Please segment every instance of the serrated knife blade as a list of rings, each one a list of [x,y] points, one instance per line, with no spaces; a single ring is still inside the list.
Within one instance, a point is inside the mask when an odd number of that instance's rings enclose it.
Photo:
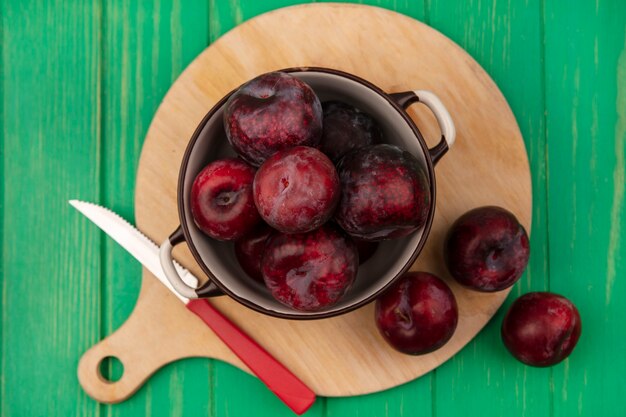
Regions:
[[[175,295],[186,304],[189,300],[176,292],[165,275],[161,266],[159,258],[159,246],[119,215],[108,209],[99,205],[79,200],[70,200],[69,203],[113,239],[145,267],[164,285]],[[182,279],[190,286],[196,287],[198,283],[198,279],[190,272],[175,261],[175,266]]]

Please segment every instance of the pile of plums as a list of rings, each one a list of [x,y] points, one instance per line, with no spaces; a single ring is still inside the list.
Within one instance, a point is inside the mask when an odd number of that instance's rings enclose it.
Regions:
[[[235,254],[244,271],[253,278],[263,282],[275,299],[296,310],[315,311],[338,303],[356,279],[358,264],[367,260],[376,250],[377,241],[405,236],[422,227],[427,219],[430,195],[426,173],[417,159],[409,152],[384,142],[381,130],[373,118],[355,107],[339,101],[321,102],[309,85],[288,73],[274,72],[259,76],[240,87],[224,105],[224,124],[226,136],[239,157],[212,161],[198,174],[192,186],[191,207],[196,225],[213,239],[235,241]]]
[[[379,241],[407,236],[423,226],[428,216],[430,193],[426,173],[417,159],[407,151],[387,143],[375,119],[359,109],[343,102],[333,101],[322,103],[309,85],[287,73],[271,72],[249,81],[231,95],[224,107],[224,129],[229,142],[239,157],[212,161],[196,176],[191,193],[191,207],[196,226],[215,240],[234,241],[235,255],[242,268],[251,278],[263,283],[276,300],[296,310],[315,311],[337,304],[354,282],[359,265],[373,255]],[[520,278],[528,262],[529,244],[526,232],[512,213],[497,207],[482,207],[468,212],[456,221],[449,232],[444,249],[444,258],[451,275],[462,285],[478,291],[499,291],[511,286]],[[443,280],[427,272],[408,272],[376,301],[376,322],[383,338],[399,351],[410,354],[424,354],[440,348],[453,336],[458,322],[458,308],[453,292]],[[517,300],[506,315],[502,328],[502,336],[506,346],[516,358],[531,365],[546,366],[559,362],[572,351],[580,334],[580,318],[575,306],[563,297],[548,293],[530,293]]]

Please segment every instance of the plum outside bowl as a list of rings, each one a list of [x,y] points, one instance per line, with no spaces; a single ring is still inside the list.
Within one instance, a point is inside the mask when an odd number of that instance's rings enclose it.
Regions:
[[[316,319],[336,316],[353,310],[373,300],[411,267],[424,246],[432,224],[435,209],[436,193],[434,166],[453,144],[456,136],[454,125],[448,112],[439,99],[431,92],[420,90],[389,94],[368,82],[351,74],[327,68],[307,67],[283,69],[311,86],[322,102],[330,100],[340,100],[352,105],[371,115],[379,124],[386,142],[400,147],[412,153],[418,160],[426,172],[430,193],[430,204],[427,219],[423,227],[407,237],[382,242],[373,257],[360,266],[354,284],[338,303],[318,311],[301,311],[295,310],[275,300],[264,285],[248,277],[236,260],[232,243],[217,241],[204,234],[196,225],[191,214],[190,201],[191,186],[197,174],[212,160],[235,155],[225,135],[223,124],[224,105],[234,91],[228,94],[217,103],[202,120],[192,136],[184,154],[179,175],[177,201],[181,226],[162,243],[160,254],[162,267],[173,286],[183,297],[194,298],[227,295],[246,306],[262,313],[281,318],[292,319]],[[187,243],[192,254],[209,280],[199,288],[192,288],[185,284],[175,270],[172,260],[172,247],[184,241]],[[405,111],[407,107],[418,101],[428,106],[435,115],[440,126],[442,138],[436,146],[429,149],[417,127]]]

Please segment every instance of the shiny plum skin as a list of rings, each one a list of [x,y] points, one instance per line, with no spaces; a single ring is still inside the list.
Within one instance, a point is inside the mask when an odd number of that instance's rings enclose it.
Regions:
[[[458,320],[458,310],[456,300],[452,292],[445,282],[434,275],[424,272],[410,272],[406,274],[380,297],[376,301],[375,313],[376,323],[381,334],[388,343],[397,350],[403,353],[417,355],[429,353],[443,346],[453,336]]]
[[[348,104],[337,101],[322,102],[323,114],[323,131],[320,146],[320,150],[323,152],[335,163],[339,162],[342,156],[349,151],[373,144],[382,142],[382,133],[377,123],[371,116]]]
[[[262,272],[267,288],[278,301],[292,308],[302,311],[316,311],[333,305],[338,302],[354,282],[358,266],[358,254],[354,243],[338,229],[330,225],[326,225],[311,232],[300,234],[277,234],[270,238],[262,262]]]
[[[310,86],[291,75],[281,72],[273,72],[259,76],[240,87],[226,102],[224,114],[224,125],[228,139],[235,151],[245,160],[254,166],[259,166],[269,157],[278,151],[301,145],[318,147],[322,132],[322,110],[320,101]]]
[[[551,366],[560,362],[569,356],[575,347],[581,334],[582,327],[580,315],[576,307],[566,298],[556,294],[545,292],[534,292],[523,295],[512,304],[503,321],[501,330],[502,340],[507,348],[515,358],[524,363],[532,366],[541,367]]]
[[[413,155],[393,145],[379,144],[352,151],[345,155],[339,163],[337,168],[342,186],[342,196],[335,214],[336,221],[348,234],[359,239],[373,241],[403,237],[417,230],[425,224],[429,213],[430,197],[429,183],[423,167]]]
[[[340,197],[340,188],[339,179],[334,166],[328,157],[315,148],[299,146],[275,154],[267,160],[259,169],[255,177],[253,186],[255,203],[262,218],[272,227],[284,233],[301,233],[310,231],[321,226],[331,217]]]
[[[235,240],[249,232],[260,222],[260,217],[254,203],[252,188],[255,173],[255,169],[243,161],[236,159],[224,159],[211,162],[198,174],[193,182],[190,199],[192,215],[197,226],[212,238],[220,240]]]
[[[261,262],[268,239],[275,232],[267,224],[261,223],[251,232],[236,241],[234,245],[234,249],[237,260],[244,271],[252,278],[259,282],[263,283],[261,268]]]
[[[500,291],[513,285],[521,276],[527,266],[530,250],[528,237],[525,230],[514,215],[503,208],[492,206],[486,206],[471,210],[463,215],[453,224],[448,233],[445,244],[444,253],[445,261],[452,276],[461,284],[472,289],[485,292]]]

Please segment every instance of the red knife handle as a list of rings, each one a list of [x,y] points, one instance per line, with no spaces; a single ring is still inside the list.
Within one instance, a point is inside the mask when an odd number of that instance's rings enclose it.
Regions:
[[[304,413],[315,402],[315,393],[298,378],[241,329],[223,315],[206,299],[191,299],[186,307],[203,320],[226,345],[239,357],[262,382],[298,415]]]

